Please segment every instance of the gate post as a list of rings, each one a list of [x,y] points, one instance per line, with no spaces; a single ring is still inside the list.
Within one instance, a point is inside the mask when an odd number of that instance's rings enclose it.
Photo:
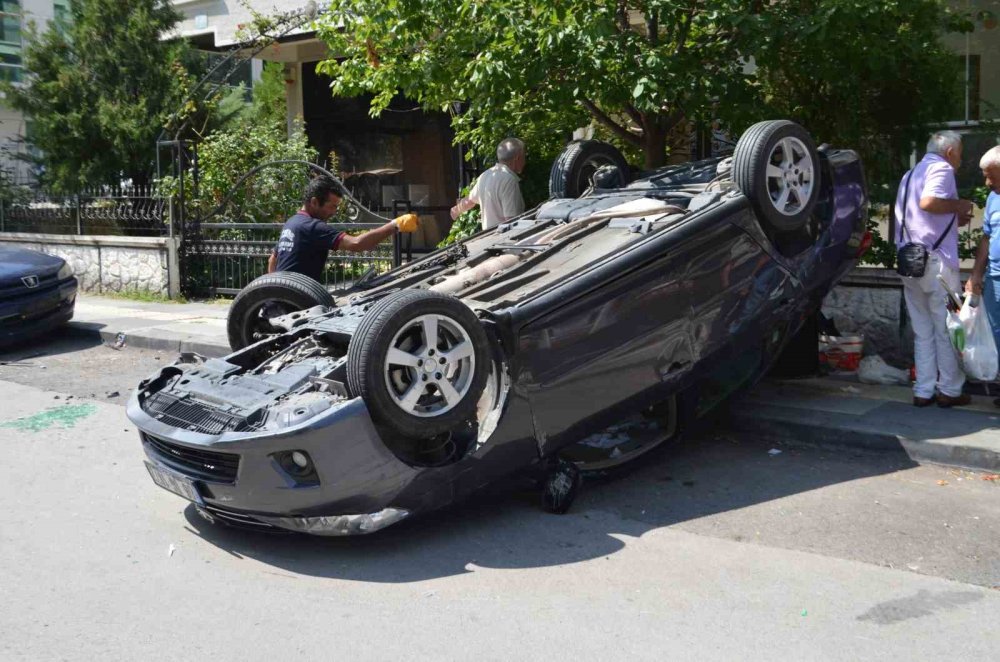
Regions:
[[[172,239],[175,235],[175,228],[174,224],[175,216],[175,197],[172,195],[168,198],[167,213],[168,237]]]
[[[403,213],[412,213],[412,201],[408,199],[397,199],[392,202],[393,216],[397,217]],[[396,232],[393,236],[394,240],[394,262],[393,267],[398,267],[402,262],[402,248],[401,244],[400,233]],[[412,261],[412,235],[408,234],[405,237],[407,261]]]
[[[74,196],[75,204],[75,209],[77,232],[78,237],[83,235],[83,228],[81,211],[80,198],[78,193]]]

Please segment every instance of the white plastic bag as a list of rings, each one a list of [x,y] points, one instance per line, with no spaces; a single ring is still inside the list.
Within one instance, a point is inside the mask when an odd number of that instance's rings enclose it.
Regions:
[[[998,370],[998,352],[986,310],[979,304],[979,296],[968,296],[957,316],[964,333],[964,346],[959,348],[961,353],[963,370],[969,378],[981,381],[991,381],[996,377]]]
[[[895,368],[889,365],[878,355],[864,357],[861,361],[858,371],[859,381],[866,384],[878,384],[882,385],[909,384],[909,371]]]

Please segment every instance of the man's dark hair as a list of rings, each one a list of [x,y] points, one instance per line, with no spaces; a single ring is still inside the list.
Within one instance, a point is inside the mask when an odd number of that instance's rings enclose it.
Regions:
[[[322,205],[327,201],[328,197],[332,194],[342,198],[346,196],[343,188],[340,184],[329,177],[325,176],[318,176],[310,181],[306,187],[303,196],[303,204],[307,203],[313,198],[317,198]]]

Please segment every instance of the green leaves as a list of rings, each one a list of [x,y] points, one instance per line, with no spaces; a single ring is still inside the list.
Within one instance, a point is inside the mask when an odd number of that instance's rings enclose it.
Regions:
[[[213,133],[199,145],[199,184],[197,197],[193,193],[195,189],[188,173],[185,185],[188,196],[187,217],[204,219],[228,198],[230,203],[220,212],[222,218],[210,219],[216,222],[225,219],[235,222],[282,222],[300,205],[302,192],[308,180],[308,168],[302,165],[284,164],[264,168],[238,188],[233,188],[241,178],[254,167],[276,160],[301,160],[315,163],[318,155],[309,145],[301,123],[296,123],[290,136],[286,138],[284,126],[271,126],[258,122],[247,122],[230,129]],[[161,183],[167,194],[175,191],[178,183],[171,178]]]
[[[534,157],[551,158],[574,129],[591,123],[650,167],[662,164],[669,149],[667,135],[676,135],[674,149],[686,150],[689,122],[720,123],[733,135],[760,118],[786,116],[801,121],[823,140],[848,145],[868,144],[866,137],[941,118],[953,58],[940,44],[941,29],[962,25],[961,16],[946,11],[939,0],[772,0],[763,3],[750,0],[469,0],[342,0],[322,20],[317,32],[339,59],[323,62],[322,71],[333,78],[335,95],[374,92],[373,112],[377,113],[399,92],[431,109],[451,108],[456,101],[463,104],[463,114],[453,118],[456,139],[470,145],[478,155],[490,155],[499,140],[513,133],[527,140]],[[639,135],[640,151],[631,144]],[[757,69],[745,65],[752,57]]]
[[[179,16],[166,0],[78,0],[71,3],[72,21],[60,30],[48,26],[43,32],[31,29],[25,34],[24,63],[27,75],[24,87],[2,86],[9,104],[33,118],[32,142],[42,153],[46,182],[54,188],[71,192],[90,184],[118,183],[125,177],[140,185],[149,182],[155,159],[155,141],[164,120],[180,101],[179,84],[172,65],[182,59],[187,44],[160,40],[175,27]]]

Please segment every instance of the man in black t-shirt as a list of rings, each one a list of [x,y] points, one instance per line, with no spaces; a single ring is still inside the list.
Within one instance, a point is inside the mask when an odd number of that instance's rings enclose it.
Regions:
[[[335,214],[344,194],[342,187],[329,177],[318,177],[310,182],[305,189],[303,207],[285,222],[278,242],[269,259],[267,272],[290,271],[300,273],[321,282],[324,267],[330,250],[342,250],[356,252],[371,250],[385,239],[397,232],[413,232],[419,228],[419,218],[414,214],[405,214],[378,228],[356,235],[352,235],[332,229],[325,221]]]

